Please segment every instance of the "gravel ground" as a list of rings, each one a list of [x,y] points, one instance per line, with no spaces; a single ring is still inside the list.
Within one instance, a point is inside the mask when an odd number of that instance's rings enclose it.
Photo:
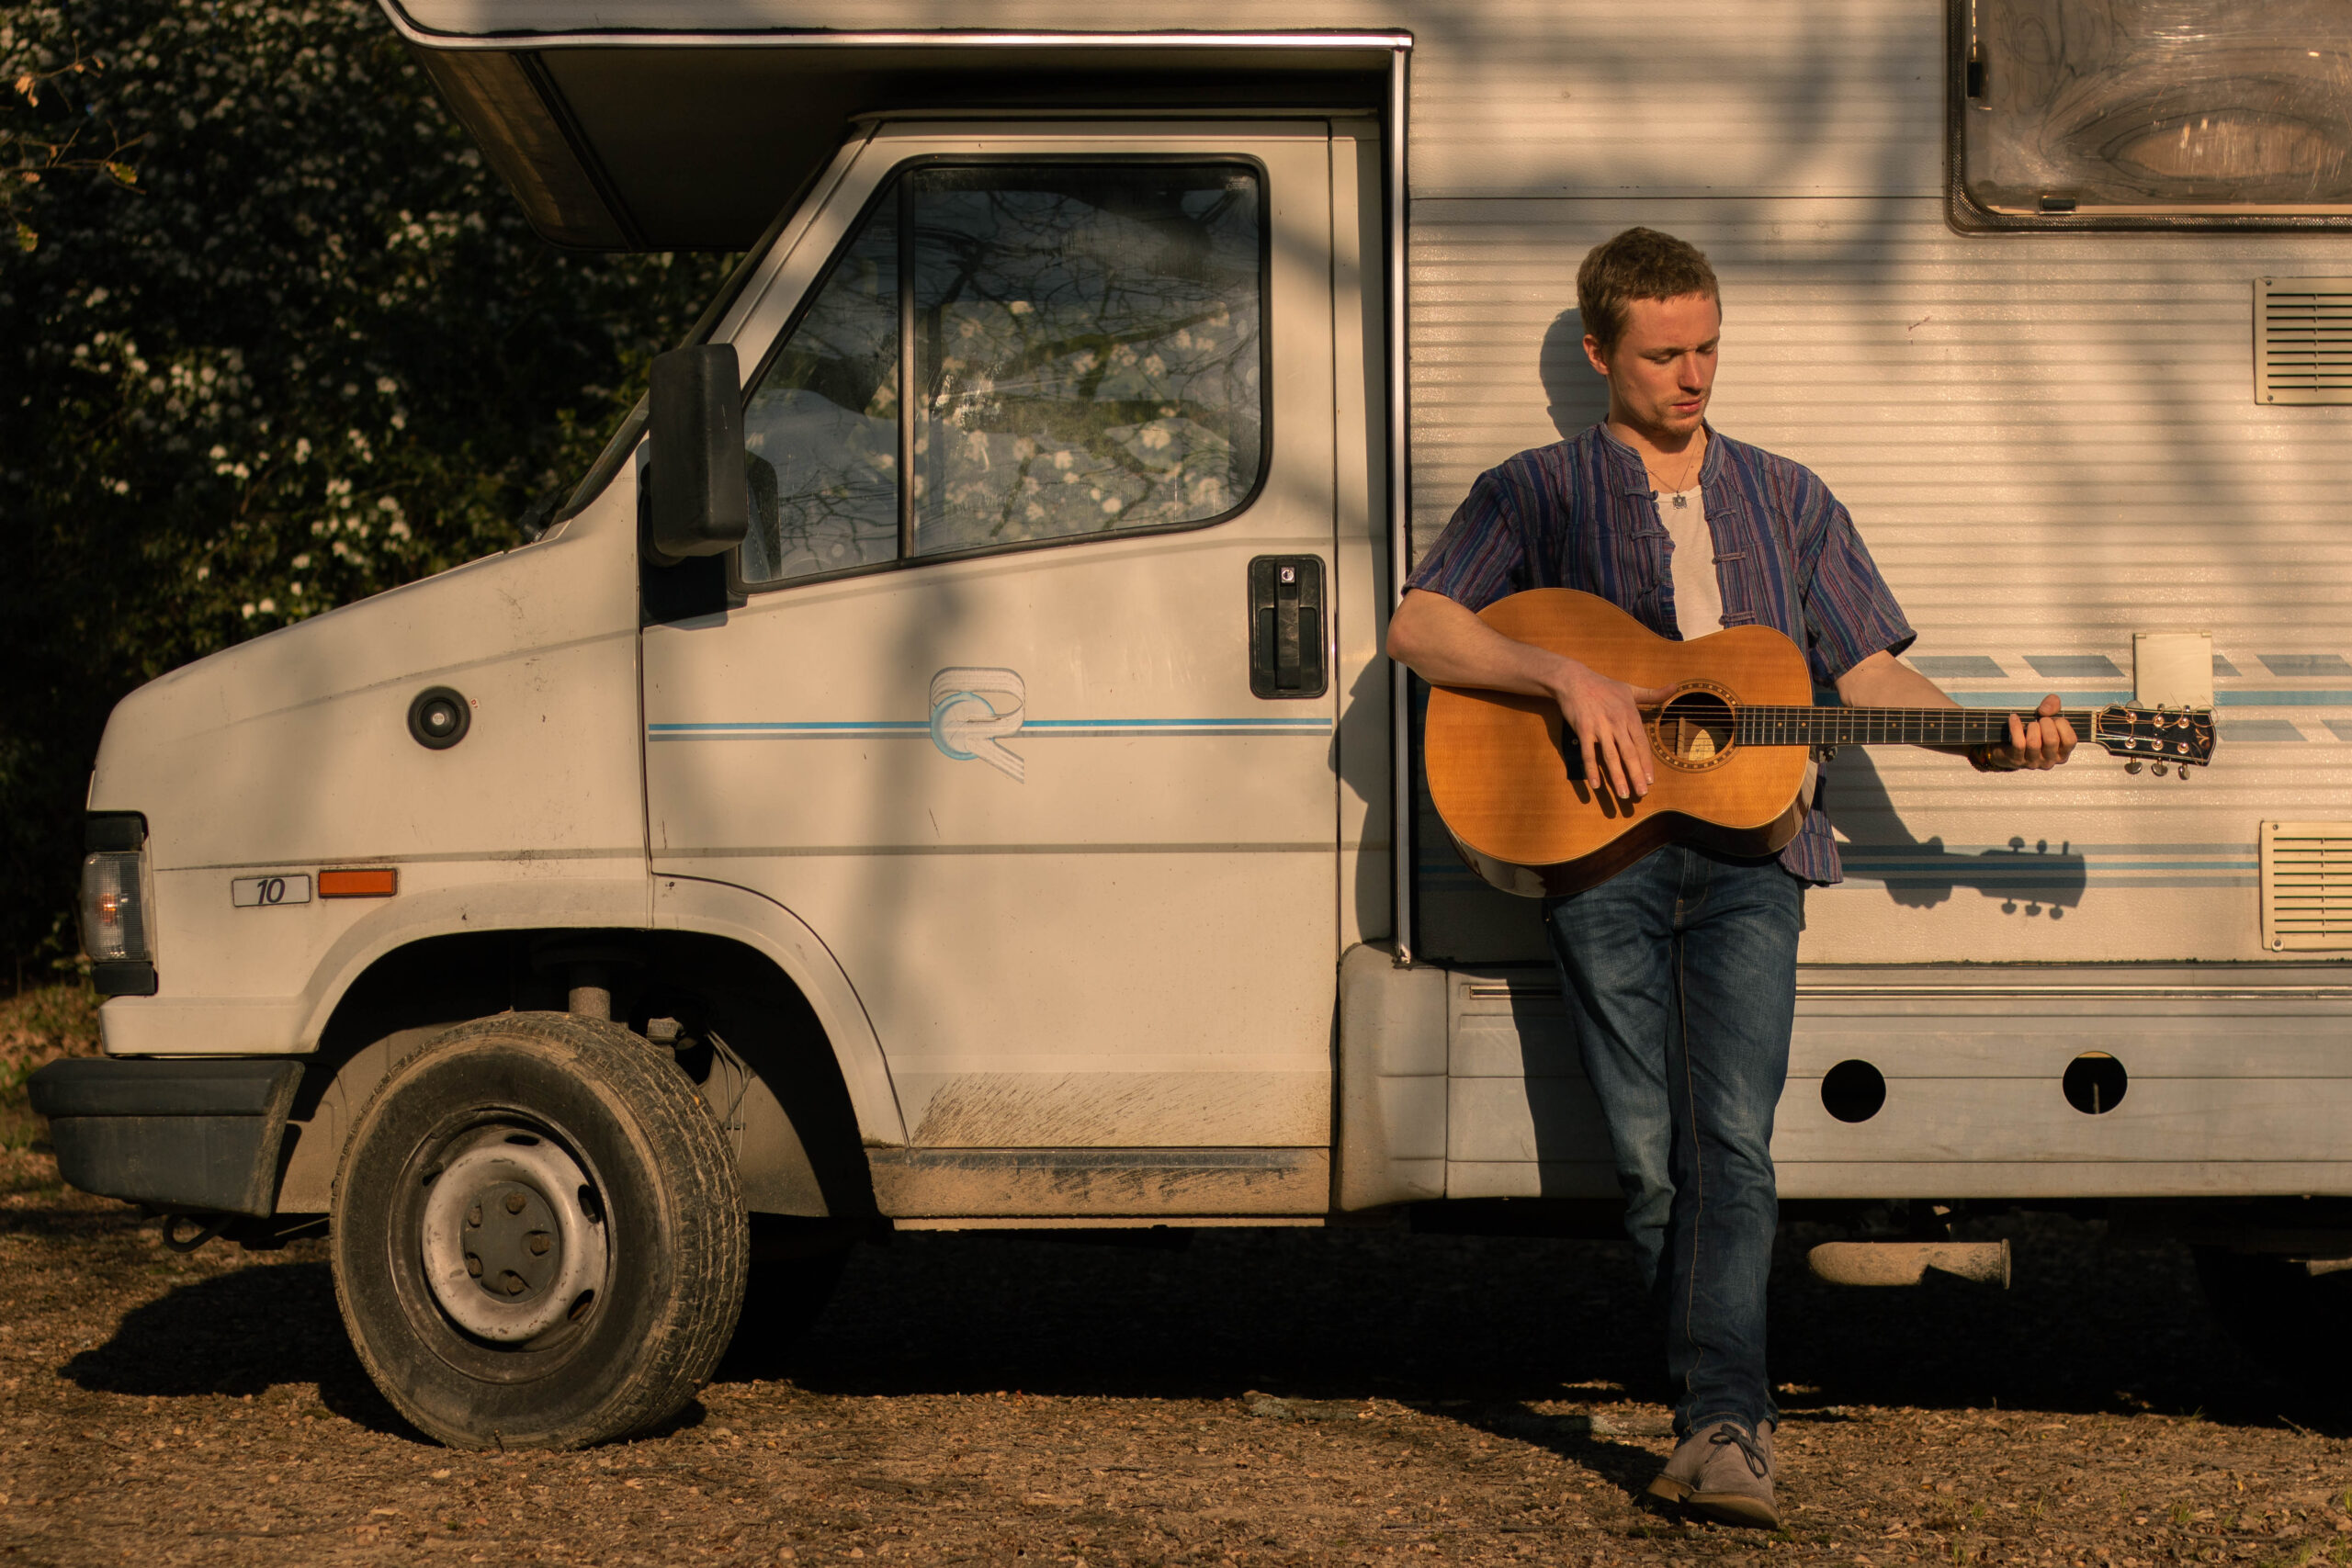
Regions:
[[[2097,1224],[2017,1220],[2018,1287],[1839,1292],[1802,1275],[1802,1234],[1783,1247],[1773,1336],[1787,1416],[1780,1448],[1789,1528],[1774,1535],[1686,1523],[1644,1506],[1639,1492],[1669,1446],[1663,1406],[1644,1402],[1636,1304],[1622,1249],[1603,1244],[1317,1230],[1203,1233],[1182,1251],[922,1233],[859,1251],[829,1309],[797,1345],[762,1344],[751,1320],[722,1378],[664,1432],[590,1453],[456,1454],[419,1438],[375,1395],[343,1337],[320,1244],[252,1256],[218,1244],[178,1257],[128,1209],[63,1190],[44,1155],[0,1154],[0,1562],[763,1562],[854,1560],[1000,1563],[1916,1562],[2106,1565],[2352,1562],[2352,1424],[2315,1394],[2272,1381],[2212,1326],[2180,1249],[2109,1243]]]

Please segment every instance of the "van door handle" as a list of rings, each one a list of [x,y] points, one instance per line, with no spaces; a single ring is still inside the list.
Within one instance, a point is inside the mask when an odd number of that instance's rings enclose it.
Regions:
[[[1328,686],[1325,653],[1323,561],[1314,555],[1253,558],[1248,568],[1251,690],[1255,696],[1265,699],[1309,698],[1323,695]]]

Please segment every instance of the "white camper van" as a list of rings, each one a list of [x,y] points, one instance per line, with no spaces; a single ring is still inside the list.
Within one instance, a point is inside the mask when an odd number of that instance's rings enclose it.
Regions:
[[[154,681],[116,708],[90,784],[85,911],[107,1055],[48,1069],[37,1089],[69,1180],[255,1245],[326,1227],[348,1328],[390,1399],[454,1444],[595,1441],[675,1410],[733,1333],[753,1241],[816,1298],[842,1239],[880,1229],[1579,1223],[1616,1185],[1530,902],[1490,888],[1457,860],[1419,785],[1417,691],[1379,652],[1401,578],[1483,468],[1598,418],[1571,280],[1589,246],[1636,221],[1696,241],[1722,276],[1727,327],[1715,422],[1815,469],[1849,505],[1921,637],[1907,657],[1964,703],[2214,706],[2223,744],[2209,771],[2093,758],[2056,774],[1992,780],[1924,751],[1846,750],[1826,766],[1847,880],[1811,897],[1792,1073],[1773,1147],[1790,1203],[2090,1207],[2206,1243],[2238,1299],[2293,1312],[2352,1234],[2352,110],[2336,36],[2215,4],[2213,38],[2158,30],[2132,0],[1868,0],[1815,7],[1495,0],[1199,0],[1134,33],[1080,0],[385,0],[387,13],[543,234],[567,246],[741,249],[742,265],[542,537],[266,636]]]

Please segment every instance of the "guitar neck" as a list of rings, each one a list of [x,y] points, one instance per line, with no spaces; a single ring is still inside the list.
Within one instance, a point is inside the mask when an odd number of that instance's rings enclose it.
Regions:
[[[2027,719],[2035,716],[2032,709],[1823,707],[1803,706],[1742,706],[1736,710],[1736,739],[1743,745],[1799,745],[1827,747],[1908,744],[1934,747],[1965,747],[2007,740],[2011,713]],[[2064,710],[2059,716],[2070,722],[2080,739],[2092,737],[2095,714],[2090,710]]]

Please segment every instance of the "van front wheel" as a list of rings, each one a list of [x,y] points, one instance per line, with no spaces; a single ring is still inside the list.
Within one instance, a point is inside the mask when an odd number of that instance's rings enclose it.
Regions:
[[[344,1152],[333,1198],[331,1245],[338,1303],[356,1350],[380,1391],[416,1427],[454,1447],[571,1448],[611,1439],[662,1421],[685,1404],[716,1368],[741,1311],[747,1269],[747,1224],[739,1181],[720,1128],[675,1065],[619,1025],[562,1014],[510,1014],[461,1026],[395,1067],[361,1112]]]

